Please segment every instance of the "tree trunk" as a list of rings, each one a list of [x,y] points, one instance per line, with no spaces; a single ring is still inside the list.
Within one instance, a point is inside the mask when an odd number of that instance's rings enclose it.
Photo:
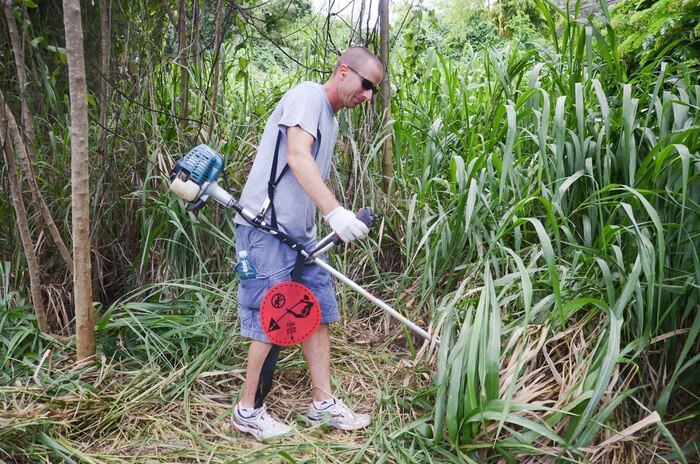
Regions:
[[[80,4],[79,0],[63,0],[64,22],[68,63],[71,116],[71,167],[72,199],[72,219],[74,262],[74,293],[76,324],[77,352],[77,362],[89,361],[95,355],[94,318],[92,304],[92,291],[89,226],[90,226],[89,207],[88,119],[87,110],[87,93],[84,60],[83,35]]]
[[[21,105],[21,120],[26,139],[28,140],[27,147],[27,152],[32,163],[36,164],[37,159],[35,150],[36,140],[33,128],[32,120],[27,103],[26,96],[27,80],[25,66],[23,49],[19,35],[15,19],[12,13],[12,2],[5,1],[4,6],[5,15],[8,25],[8,30],[11,40],[15,61],[18,80]]]
[[[188,117],[188,96],[189,80],[188,57],[189,51],[188,49],[187,38],[186,15],[185,0],[180,0],[178,10],[178,62],[180,66],[180,115],[183,121]]]
[[[100,84],[100,105],[98,146],[102,148],[106,132],[105,130],[107,122],[107,112],[109,81],[108,81],[110,66],[111,42],[111,0],[100,0],[99,4],[100,12],[101,36],[101,52],[100,73],[102,77]]]
[[[11,193],[11,197],[17,216],[17,222],[29,272],[30,284],[33,305],[39,328],[43,333],[50,333],[50,327],[43,302],[38,261],[36,255],[21,191],[19,177],[17,173],[12,145],[9,134],[8,115],[12,115],[3,98],[0,104],[0,142],[6,162]]]
[[[380,84],[381,102],[382,108],[384,112],[384,123],[387,130],[387,136],[383,145],[382,158],[383,188],[386,194],[391,197],[391,187],[394,176],[393,163],[393,127],[389,124],[392,119],[390,95],[390,70],[389,47],[389,0],[379,0],[379,7],[380,31],[380,59],[384,67],[384,75]]]
[[[23,45],[22,44],[16,22],[12,12],[12,2],[6,1],[4,4],[4,11],[8,26],[8,31],[10,36],[18,80],[19,88],[19,94],[21,106],[21,119],[22,127],[27,143],[23,144],[26,151],[21,151],[27,155],[31,166],[36,166],[37,162],[36,148],[36,138],[34,133],[32,120],[27,102],[26,93],[28,84],[26,74]],[[31,192],[33,204],[35,208],[39,208],[39,199],[37,190],[32,189]],[[37,223],[38,235],[41,235],[45,225],[41,214]],[[24,158],[20,158],[25,170],[26,168]]]
[[[8,106],[8,108],[5,114],[6,136],[13,141],[18,152],[22,168],[27,179],[31,190],[33,199],[36,203],[35,207],[39,210],[44,221],[49,230],[54,243],[59,250],[67,266],[71,273],[73,272],[73,261],[69,252],[51,215],[50,211],[40,192],[36,179],[33,173],[33,167],[26,150],[26,147],[21,135],[15,119]],[[0,91],[0,108],[4,109],[6,105],[3,94]]]
[[[499,9],[498,16],[498,33],[499,37],[503,37],[503,15],[502,0],[498,0]]]
[[[210,114],[210,118],[208,130],[208,142],[211,142],[211,138],[213,130],[215,124],[216,110],[218,99],[218,91],[220,67],[219,65],[220,61],[222,36],[221,29],[221,20],[223,0],[218,0],[216,9],[215,32],[215,41],[214,48],[215,52],[213,66],[213,78]]]
[[[190,43],[190,55],[193,59],[191,61],[196,67],[199,78],[198,84],[200,89],[203,87],[202,82],[202,72],[200,48],[200,40],[199,42],[201,26],[201,9],[200,0],[193,0],[193,13]]]

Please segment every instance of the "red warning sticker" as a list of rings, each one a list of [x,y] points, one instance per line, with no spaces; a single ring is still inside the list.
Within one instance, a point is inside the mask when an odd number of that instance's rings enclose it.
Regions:
[[[260,311],[261,325],[268,338],[275,344],[283,346],[291,346],[306,340],[319,326],[321,317],[320,306],[315,296],[309,288],[297,282],[280,282],[269,289],[263,298]]]

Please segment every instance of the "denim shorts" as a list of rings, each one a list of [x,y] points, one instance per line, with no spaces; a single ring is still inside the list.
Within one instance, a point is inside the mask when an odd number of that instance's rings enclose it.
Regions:
[[[236,244],[237,254],[246,249],[250,260],[257,270],[257,279],[240,280],[238,292],[238,312],[241,328],[241,334],[246,337],[267,343],[271,343],[262,329],[259,312],[262,300],[266,292],[275,284],[291,280],[291,274],[296,261],[297,253],[288,246],[264,231],[248,226],[236,225]],[[313,263],[305,263],[301,283],[312,291],[319,303],[321,310],[321,323],[331,323],[339,320],[338,304],[333,286],[331,275],[325,270]],[[316,243],[304,244],[307,250],[312,250]]]

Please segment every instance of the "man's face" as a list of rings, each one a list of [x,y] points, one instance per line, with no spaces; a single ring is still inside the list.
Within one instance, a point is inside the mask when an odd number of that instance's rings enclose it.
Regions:
[[[368,62],[355,66],[341,65],[339,71],[343,77],[340,94],[344,108],[352,108],[366,101],[371,100],[376,92],[382,76],[382,69],[373,62]]]

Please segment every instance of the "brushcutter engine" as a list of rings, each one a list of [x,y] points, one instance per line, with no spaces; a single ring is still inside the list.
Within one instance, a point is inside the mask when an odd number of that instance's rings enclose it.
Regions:
[[[189,210],[196,211],[202,208],[210,198],[226,207],[240,210],[241,208],[230,193],[218,184],[218,179],[223,170],[223,158],[207,145],[201,144],[191,150],[179,161],[175,164],[170,177],[171,182],[170,190],[181,198],[190,203]]]

